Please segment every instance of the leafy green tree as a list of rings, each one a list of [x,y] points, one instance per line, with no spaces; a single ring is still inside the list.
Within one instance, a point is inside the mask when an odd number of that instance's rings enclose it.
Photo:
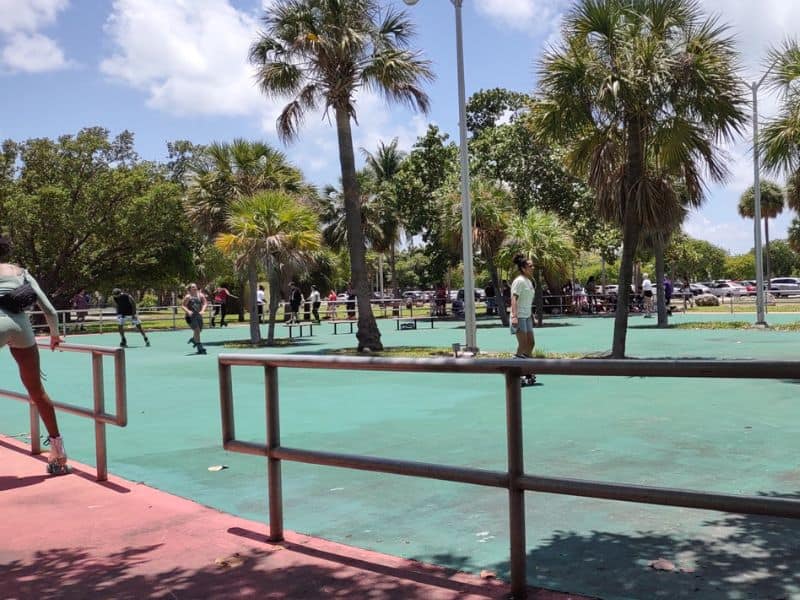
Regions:
[[[564,146],[567,166],[577,175],[586,178],[595,193],[599,216],[622,227],[623,242],[618,301],[611,355],[617,358],[624,357],[632,267],[642,229],[656,230],[668,210],[679,210],[677,180],[693,205],[702,201],[704,171],[714,180],[724,179],[726,168],[715,144],[733,138],[746,120],[743,87],[737,75],[737,55],[733,41],[716,19],[705,19],[694,0],[579,0],[564,20],[564,43],[545,53],[540,69],[541,100],[534,105],[534,128],[544,141]]]
[[[510,120],[511,116],[519,113],[526,108],[529,99],[527,95],[502,88],[496,88],[487,90],[481,90],[473,94],[466,103],[466,124],[470,135],[474,138],[487,129],[495,127],[504,121]]]
[[[107,289],[116,285],[134,289],[172,285],[193,272],[192,255],[197,241],[182,210],[180,186],[168,181],[163,169],[152,163],[141,161],[133,149],[133,134],[126,131],[110,139],[108,130],[95,127],[80,130],[76,135],[64,135],[55,140],[44,138],[4,143],[0,171],[0,222],[15,239],[15,259],[26,265],[59,307],[64,308],[79,289]]]
[[[765,254],[765,273],[768,282],[772,273],[769,249],[769,219],[774,218],[781,214],[785,204],[784,191],[776,182],[765,180],[760,182],[761,206],[761,214],[764,221],[765,241],[765,246],[767,250]],[[738,206],[738,213],[744,218],[754,218],[755,214],[754,187],[750,186],[741,196]]]
[[[390,100],[401,102],[426,112],[430,102],[420,84],[434,78],[428,62],[407,47],[414,29],[405,14],[390,8],[382,11],[378,0],[277,0],[267,11],[263,19],[264,29],[250,49],[250,60],[257,68],[257,78],[262,91],[269,97],[292,97],[277,120],[278,134],[285,140],[296,138],[305,114],[321,106],[332,112],[336,122],[353,284],[356,291],[359,311],[357,339],[359,349],[381,350],[380,333],[371,310],[361,215],[361,195],[358,188],[350,119],[356,119],[355,96],[363,88],[377,90]]]
[[[669,266],[674,279],[688,277],[690,281],[707,280],[724,277],[726,272],[727,251],[704,240],[699,240],[688,236],[682,232],[675,232],[665,250],[665,262]]]
[[[736,280],[750,280],[755,279],[755,269],[754,252],[736,255],[726,257],[725,266],[725,278]]]
[[[512,206],[510,195],[500,185],[477,178],[472,178],[471,182],[473,243],[485,263],[495,291],[502,289],[497,266],[497,256],[506,238]],[[462,243],[462,221],[460,187],[458,180],[453,180],[448,191],[444,193],[443,231],[445,236],[444,243],[448,244],[454,253],[458,253]],[[508,314],[501,294],[496,294],[498,313],[503,325],[508,325]]]
[[[537,321],[540,326],[543,320],[543,280],[562,280],[567,277],[572,266],[578,255],[568,229],[558,217],[551,213],[532,208],[524,217],[515,216],[511,222],[508,233],[508,240],[503,253],[508,264],[516,253],[521,253],[530,258],[534,264],[535,300]]]
[[[402,163],[395,178],[396,196],[399,213],[409,235],[422,235],[424,241],[437,237],[441,211],[436,199],[438,192],[450,178],[459,177],[458,148],[453,142],[449,142],[449,134],[443,133],[434,125],[429,125],[425,135],[418,138],[411,151]]]
[[[791,247],[788,241],[780,239],[781,240],[773,240],[769,247],[769,259],[776,277],[780,277],[791,276],[797,273],[800,263],[798,255]]]
[[[250,275],[250,289],[257,289],[257,263],[261,260],[265,264],[269,286],[269,313],[268,344],[273,345],[275,320],[282,286],[281,272],[305,270],[313,263],[316,253],[321,250],[321,237],[316,214],[309,208],[290,195],[279,191],[264,191],[235,200],[230,206],[227,228],[228,233],[220,233],[216,239],[216,245],[227,255],[231,256],[240,267],[245,268]],[[254,345],[261,341],[259,324],[256,316],[255,327],[251,318],[251,341]]]

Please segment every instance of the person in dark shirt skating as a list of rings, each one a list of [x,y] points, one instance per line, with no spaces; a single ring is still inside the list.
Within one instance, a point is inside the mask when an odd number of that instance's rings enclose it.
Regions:
[[[130,294],[122,292],[121,288],[113,288],[112,295],[116,308],[116,313],[118,324],[118,330],[121,338],[120,347],[127,347],[127,343],[124,326],[126,321],[130,320],[142,336],[147,347],[151,346],[149,340],[143,329],[137,314],[136,303]]]

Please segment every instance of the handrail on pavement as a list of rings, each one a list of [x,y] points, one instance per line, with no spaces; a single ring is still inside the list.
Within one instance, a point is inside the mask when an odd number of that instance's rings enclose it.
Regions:
[[[281,460],[467,483],[508,489],[509,499],[511,587],[514,598],[523,598],[526,586],[526,554],[524,492],[531,491],[652,504],[794,518],[800,518],[800,501],[774,498],[724,494],[705,491],[667,488],[526,474],[523,465],[523,432],[520,380],[522,374],[587,376],[736,378],[800,380],[800,361],[673,360],[555,359],[411,359],[405,358],[331,357],[311,355],[269,355],[223,354],[218,357],[223,446],[226,450],[268,457],[269,538],[278,542],[283,539],[283,519],[281,469]],[[499,471],[284,447],[280,439],[278,368],[331,369],[398,372],[495,374],[504,376],[507,432],[507,470]],[[265,368],[267,428],[265,445],[237,440],[235,434],[231,366],[251,366]]]
[[[124,428],[127,424],[127,395],[126,370],[124,349],[80,344],[63,343],[58,346],[58,350],[66,352],[74,352],[91,354],[93,393],[93,409],[87,408],[53,400],[54,407],[58,410],[94,420],[95,425],[96,481],[107,481],[107,460],[106,425],[115,425]],[[30,416],[31,454],[41,454],[39,414],[35,404],[30,402],[29,395],[8,390],[0,389],[0,396],[21,401],[29,404]],[[114,366],[115,414],[107,413],[105,409],[105,397],[103,367],[104,356],[112,356]],[[49,347],[49,339],[36,341],[40,347]]]

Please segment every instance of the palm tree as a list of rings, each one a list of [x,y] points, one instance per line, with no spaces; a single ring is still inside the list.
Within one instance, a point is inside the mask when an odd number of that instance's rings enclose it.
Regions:
[[[496,291],[495,297],[499,316],[503,325],[508,325],[508,319],[497,267],[497,256],[506,238],[509,216],[513,211],[513,199],[510,193],[498,185],[479,178],[472,178],[471,183],[473,235],[473,242],[485,262],[493,286]],[[451,181],[444,199],[444,212],[442,220],[442,229],[446,237],[445,241],[454,254],[458,256],[462,243],[462,229],[461,198],[458,181]]]
[[[766,278],[768,283],[771,278],[771,268],[769,256],[769,233],[768,222],[770,218],[775,218],[782,213],[785,204],[784,191],[777,183],[768,180],[760,181],[761,213],[764,223],[766,252],[764,254]],[[755,212],[754,187],[750,186],[741,196],[738,206],[738,213],[744,218],[754,218]]]
[[[343,190],[328,184],[323,190],[322,196],[319,201],[320,209],[319,217],[322,225],[323,236],[326,243],[335,250],[340,250],[347,247],[347,215]],[[364,169],[357,172],[356,176],[361,194],[360,202],[361,206],[362,235],[365,243],[368,247],[380,247],[383,243],[383,232],[381,225],[380,204],[368,193],[374,186],[372,173]]]
[[[222,251],[233,258],[238,266],[246,266],[250,277],[250,286],[254,291],[257,287],[256,266],[262,260],[266,269],[269,286],[269,313],[268,344],[273,345],[275,320],[282,284],[281,274],[287,270],[293,272],[307,268],[321,248],[321,235],[318,228],[317,215],[309,208],[300,203],[298,199],[284,192],[267,191],[235,200],[230,206],[227,227],[228,233],[222,233],[217,236],[215,244]],[[260,329],[256,326],[251,332],[251,341],[255,344],[260,342]]]
[[[502,254],[505,261],[510,264],[513,256],[519,252],[532,259],[534,266],[535,299],[537,322],[540,327],[543,321],[543,280],[562,280],[566,277],[577,256],[577,252],[567,226],[553,213],[531,208],[524,217],[518,216],[513,217],[508,230],[508,240]]]
[[[547,52],[540,64],[540,101],[533,106],[533,122],[538,136],[544,141],[565,147],[567,166],[577,175],[585,178],[595,192],[599,217],[621,226],[623,235],[618,302],[611,355],[617,358],[624,357],[633,262],[642,229],[657,230],[667,211],[678,211],[677,192],[671,182],[679,179],[694,203],[702,201],[704,169],[712,180],[722,180],[728,173],[716,144],[734,138],[745,121],[743,85],[737,76],[737,52],[726,28],[713,19],[704,19],[695,0],[579,0],[565,20],[563,45]]]
[[[206,147],[198,160],[187,166],[187,187],[184,203],[190,222],[210,240],[214,240],[219,234],[227,232],[231,208],[234,202],[264,190],[281,190],[305,199],[313,198],[316,193],[313,187],[305,182],[301,172],[290,164],[284,155],[265,143],[236,139],[231,143],[213,143]],[[251,337],[261,336],[258,332],[257,299],[257,286],[250,285],[249,301]],[[251,283],[257,279],[257,263],[246,263],[248,267],[256,270],[246,274]],[[243,284],[240,288],[240,298],[244,288]],[[244,319],[242,310],[239,318]]]
[[[367,276],[361,214],[361,199],[357,180],[350,119],[356,120],[355,97],[361,89],[377,90],[387,98],[427,112],[429,100],[420,83],[434,79],[429,63],[407,48],[414,29],[404,13],[389,9],[382,11],[377,0],[277,0],[262,19],[265,27],[250,49],[250,60],[257,68],[257,82],[268,97],[292,97],[277,120],[278,135],[285,140],[296,139],[305,114],[320,107],[332,113],[336,123],[347,223],[347,233],[353,282],[358,300],[358,349],[382,350],[380,334],[370,307],[370,284]]]
[[[374,154],[362,148],[362,153],[366,161],[367,167],[372,173],[375,184],[375,192],[379,222],[379,226],[382,232],[380,243],[373,243],[373,248],[381,253],[388,252],[392,286],[392,297],[397,298],[399,294],[396,273],[396,250],[402,231],[402,224],[399,216],[400,212],[395,192],[395,177],[398,173],[405,154],[397,149],[399,139],[395,138],[387,145],[381,141],[377,150]]]
[[[772,49],[768,58],[769,62],[775,65],[768,80],[773,87],[779,91],[781,102],[779,113],[776,117],[767,121],[763,129],[760,150],[764,158],[764,166],[774,173],[787,172],[786,197],[788,207],[800,214],[800,40],[789,40],[780,47]],[[795,217],[791,225],[789,239],[795,250],[800,252],[800,219]]]

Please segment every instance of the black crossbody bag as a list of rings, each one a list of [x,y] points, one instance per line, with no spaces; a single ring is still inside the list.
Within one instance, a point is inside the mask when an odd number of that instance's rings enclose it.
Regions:
[[[0,295],[0,308],[8,312],[18,314],[23,312],[37,301],[37,296],[33,286],[29,283],[25,274],[23,274],[24,282],[16,288]]]

